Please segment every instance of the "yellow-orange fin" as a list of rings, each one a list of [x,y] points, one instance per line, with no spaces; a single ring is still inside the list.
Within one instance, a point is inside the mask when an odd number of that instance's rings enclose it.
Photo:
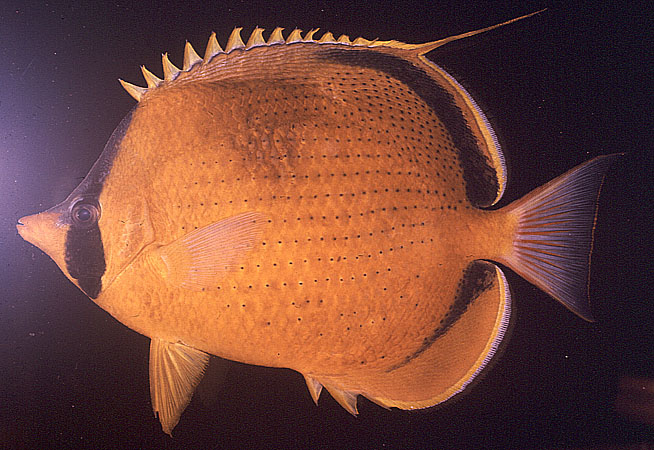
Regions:
[[[170,435],[178,422],[182,413],[190,401],[194,391],[200,381],[209,362],[209,355],[203,352],[179,343],[171,343],[155,338],[151,340],[149,370],[151,399],[154,413],[160,420],[163,431]]]
[[[285,40],[281,28],[275,28],[267,42],[263,37],[264,28],[255,27],[246,44],[242,41],[241,35],[242,27],[235,28],[232,32],[223,51],[218,42],[214,33],[212,33],[205,51],[204,57],[201,58],[187,41],[185,48],[183,66],[182,70],[174,66],[169,60],[166,53],[163,58],[164,80],[168,82],[174,81],[181,71],[192,72],[196,70],[201,70],[211,62],[214,56],[223,53],[228,53],[236,49],[249,49],[255,47],[284,43],[288,44],[301,42],[313,44],[342,44],[350,46],[369,47],[385,47],[401,49],[410,51],[415,55],[422,58],[426,53],[452,41],[461,39],[500,27],[542,12],[542,10],[495,25],[432,42],[420,44],[409,44],[394,40],[371,40],[361,37],[355,38],[353,42],[347,35],[341,35],[336,41],[330,32],[324,33],[320,39],[315,39],[318,29],[312,29],[303,37],[299,29],[294,29]],[[123,86],[135,99],[140,100],[145,91],[140,92],[137,86],[122,82]],[[148,88],[157,87],[149,85],[151,81],[147,75]]]
[[[325,387],[334,399],[347,411],[354,416],[358,415],[357,404],[357,399],[358,393],[353,391],[344,390],[335,386],[326,384]]]
[[[251,34],[246,44],[246,47],[249,48],[263,45],[267,44],[263,36],[264,28],[256,27]]]
[[[190,70],[192,66],[202,61],[202,59],[197,53],[188,40],[185,45],[183,63],[183,70],[186,71]]]
[[[318,404],[318,400],[322,390],[322,384],[313,378],[305,374],[304,376],[308,389],[313,400],[316,405]]]
[[[590,263],[599,194],[607,169],[620,155],[615,154],[597,157],[578,166],[540,187],[508,206],[512,213],[518,216],[518,224],[511,252],[500,259],[526,279],[546,292],[579,316],[589,321],[593,320],[589,299],[588,286]]]
[[[209,39],[205,52],[203,59],[203,63],[205,64],[209,63],[212,58],[216,55],[224,52],[217,40],[215,32],[212,32]]]
[[[303,39],[303,41],[305,41],[310,42],[315,41],[314,36],[319,30],[319,28],[314,28],[307,32]]]
[[[140,101],[143,96],[147,91],[147,88],[138,86],[120,79],[119,81],[123,87],[132,97],[138,101]]]
[[[150,89],[158,86],[164,81],[156,76],[151,72],[143,65],[142,64],[141,68],[144,78],[146,81],[147,85],[147,89]]]
[[[162,276],[170,283],[175,286],[197,291],[215,287],[217,283],[225,273],[232,270],[244,260],[246,254],[259,239],[265,220],[262,214],[255,212],[245,212],[210,224],[193,231],[169,244],[160,247],[152,252],[150,257],[153,265]]]
[[[324,33],[318,42],[321,43],[336,43],[336,41],[332,33],[331,32],[328,32]]]
[[[512,310],[510,292],[504,275],[499,267],[489,262],[475,261],[468,266],[459,283],[456,311],[447,319],[435,325],[433,332],[425,337],[422,345],[394,363],[391,367],[372,373],[359,375],[354,383],[366,398],[386,408],[417,409],[430,407],[446,401],[463,391],[478,379],[496,357],[509,328]]]
[[[246,47],[241,37],[241,32],[243,28],[242,27],[238,27],[233,30],[228,39],[227,44],[224,51],[229,52],[235,49]]]
[[[171,81],[175,79],[180,72],[180,69],[175,66],[170,60],[167,53],[163,53],[162,56],[162,62],[164,77],[165,81]]]
[[[295,28],[289,35],[286,40],[287,45],[289,43],[301,42],[302,40],[302,31],[303,30]]]
[[[545,8],[540,10],[497,24],[480,29],[452,36],[436,41],[420,44],[404,44],[401,48],[409,49],[413,49],[417,50],[419,55],[423,55],[450,42],[463,39],[495,29],[530,17],[543,12],[547,9]]]
[[[352,43],[348,35],[343,34],[338,38],[337,43],[349,44],[353,44]]]
[[[285,42],[284,37],[282,31],[283,33],[284,28],[280,27],[276,27],[271,34],[267,43],[270,45],[283,43]]]

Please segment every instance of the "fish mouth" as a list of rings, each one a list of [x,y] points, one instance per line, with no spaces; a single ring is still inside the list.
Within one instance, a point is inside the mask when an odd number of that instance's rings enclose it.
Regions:
[[[20,236],[24,238],[24,236],[23,234],[26,229],[25,217],[22,217],[17,221],[16,226],[18,232]]]
[[[25,240],[39,247],[40,242],[39,235],[43,233],[46,224],[38,214],[27,216],[22,217],[17,221],[16,226],[19,235]]]
[[[66,267],[65,260],[65,247],[67,228],[58,224],[59,214],[55,212],[47,212],[26,216],[19,219],[16,224],[16,228],[20,236],[26,241],[40,249],[54,260],[62,270]]]

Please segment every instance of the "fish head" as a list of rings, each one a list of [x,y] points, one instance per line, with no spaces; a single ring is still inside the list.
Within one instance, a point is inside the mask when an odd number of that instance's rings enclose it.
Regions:
[[[101,289],[101,278],[106,268],[103,252],[103,248],[99,248],[95,245],[100,238],[100,234],[98,230],[98,220],[100,216],[100,206],[93,198],[77,197],[65,201],[43,212],[19,219],[17,226],[18,233],[27,241],[39,248],[49,256],[69,279],[88,295],[93,298],[97,297]],[[85,241],[90,245],[79,245]]]
[[[101,294],[153,239],[153,233],[148,214],[147,203],[138,192],[138,186],[112,181],[112,169],[114,162],[121,152],[121,142],[129,126],[129,115],[114,132],[101,155],[84,179],[63,202],[43,212],[18,219],[17,230],[21,237],[42,250],[57,264],[64,274],[90,298],[97,299]]]

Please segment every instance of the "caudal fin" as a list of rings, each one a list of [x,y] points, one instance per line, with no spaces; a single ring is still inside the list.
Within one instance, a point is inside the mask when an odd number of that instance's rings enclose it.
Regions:
[[[608,167],[621,155],[615,154],[597,157],[580,165],[528,194],[507,207],[518,216],[518,225],[515,235],[511,254],[503,256],[502,260],[523,277],[549,294],[581,317],[589,321],[593,320],[589,300],[589,270],[599,193]]]

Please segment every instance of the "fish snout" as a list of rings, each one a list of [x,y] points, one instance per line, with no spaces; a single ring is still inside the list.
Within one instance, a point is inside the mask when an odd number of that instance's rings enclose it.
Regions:
[[[63,245],[65,241],[65,237],[66,227],[62,226],[58,223],[59,219],[59,214],[52,212],[42,212],[42,213],[26,216],[19,219],[16,225],[17,230],[20,236],[28,242],[38,247],[52,257],[56,254],[62,252]]]
[[[19,234],[22,238],[29,242],[30,231],[34,227],[29,225],[33,224],[33,219],[34,215],[31,216],[25,216],[21,218],[17,221],[16,227]]]

